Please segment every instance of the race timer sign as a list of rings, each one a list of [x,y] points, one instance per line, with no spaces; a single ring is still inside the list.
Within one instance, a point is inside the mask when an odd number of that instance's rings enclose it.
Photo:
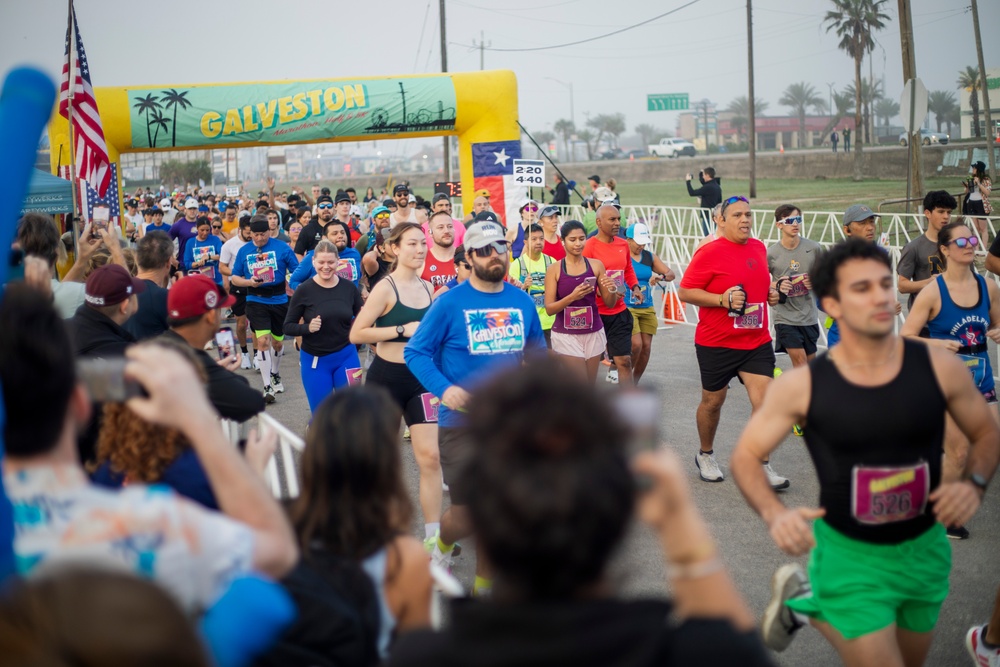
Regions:
[[[434,182],[434,194],[443,193],[452,198],[461,197],[462,193],[461,182]]]
[[[545,163],[541,160],[513,159],[513,179],[515,183],[521,184],[530,187],[545,187]]]

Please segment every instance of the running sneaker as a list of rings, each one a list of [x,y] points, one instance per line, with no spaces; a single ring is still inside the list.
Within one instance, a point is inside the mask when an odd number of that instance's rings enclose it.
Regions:
[[[792,430],[793,435],[800,437],[803,437],[804,433],[802,427],[796,424],[797,425],[793,425]]]
[[[251,369],[252,363],[250,358],[249,353],[242,353],[241,358],[241,369],[246,370]]]
[[[965,641],[966,647],[970,655],[978,667],[1000,667],[1000,646],[989,647],[985,645],[985,636],[987,632],[987,624],[970,628],[966,635]]]
[[[790,485],[790,481],[774,472],[769,462],[763,465],[764,470],[772,489],[775,490],[780,490],[787,489]]]
[[[410,431],[408,427],[407,426],[404,430],[403,437],[404,440],[408,440],[411,438]]]
[[[780,653],[789,646],[796,632],[805,625],[786,604],[789,600],[809,594],[811,589],[807,576],[800,565],[796,563],[790,563],[779,568],[771,579],[772,597],[765,611],[761,624],[761,630],[765,646]]]
[[[266,404],[273,404],[276,399],[275,393],[271,385],[266,385],[263,392],[264,399]]]
[[[252,365],[251,363],[252,370],[258,371],[259,370],[259,366],[256,354],[255,354],[251,356]]]
[[[948,527],[946,531],[948,538],[956,540],[964,540],[970,538],[970,531],[964,526],[960,526],[958,527]]]
[[[606,382],[613,384],[619,384],[619,376],[617,368],[612,368],[608,373],[606,377]]]
[[[442,568],[450,573],[451,571],[453,553],[454,549],[452,549],[447,552],[443,552],[439,547],[437,536],[432,539],[434,540],[430,554],[432,564]]]
[[[699,474],[702,480],[708,482],[720,482],[724,480],[724,476],[714,458],[714,454],[699,451],[695,459]]]
[[[285,390],[283,385],[279,374],[275,373],[271,373],[271,385],[273,388],[275,393],[284,393]]]
[[[440,533],[438,530],[434,535],[427,538],[422,542],[427,553],[432,555],[436,547],[438,537]],[[461,555],[462,549],[460,543],[456,542],[448,554],[453,559],[458,557]]]

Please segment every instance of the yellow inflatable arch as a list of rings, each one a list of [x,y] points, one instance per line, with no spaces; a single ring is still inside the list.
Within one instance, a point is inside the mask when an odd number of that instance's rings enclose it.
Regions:
[[[464,210],[470,210],[475,190],[484,187],[503,200],[503,180],[496,177],[509,173],[509,158],[520,158],[516,76],[510,70],[343,79],[126,87],[100,87],[95,90],[111,161],[117,162],[120,154],[131,152],[244,147],[249,146],[316,143],[457,135]],[[69,155],[68,121],[54,111],[49,130],[53,170],[61,156]]]

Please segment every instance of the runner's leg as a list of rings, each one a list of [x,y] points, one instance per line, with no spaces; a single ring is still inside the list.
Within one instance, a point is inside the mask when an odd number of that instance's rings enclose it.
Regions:
[[[641,344],[638,356],[633,351],[634,370],[633,368],[634,381],[637,385],[648,364],[651,352],[651,348],[653,336],[647,333],[640,333]]]
[[[596,383],[596,377],[604,355],[597,355],[597,356],[584,360],[585,372],[585,377],[592,385]]]
[[[805,365],[809,361],[803,348],[786,348],[785,350],[795,368]]]
[[[441,523],[442,493],[442,475],[438,445],[438,428],[436,424],[429,423],[425,424],[414,424],[410,427],[410,434],[415,458],[419,471],[419,500],[425,524]]]
[[[632,361],[632,356],[615,356],[613,359],[618,372],[620,385],[629,386],[634,384],[633,378]]]
[[[810,619],[811,624],[824,636],[837,651],[845,667],[911,667],[903,662],[903,656],[897,643],[896,626],[892,625],[881,630],[848,641],[834,628],[826,622]]]
[[[271,343],[272,339],[269,332],[257,332],[257,357],[260,373],[265,387],[270,386],[271,382],[272,363],[271,352]]]
[[[900,628],[897,628],[896,636],[898,645],[903,658],[903,662],[906,667],[920,667],[924,664],[930,649],[933,638],[933,632],[918,633]]]
[[[713,450],[714,439],[718,426],[722,407],[726,398],[728,387],[715,391],[702,390],[702,398],[696,412],[696,422],[702,452],[709,452]]]

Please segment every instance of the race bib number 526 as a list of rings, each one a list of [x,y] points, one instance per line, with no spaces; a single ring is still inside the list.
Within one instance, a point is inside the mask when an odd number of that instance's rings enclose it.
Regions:
[[[852,469],[852,515],[860,524],[875,525],[905,521],[921,516],[925,511],[929,493],[930,475],[928,463],[922,462],[912,466],[890,467],[878,467],[856,466]]]

